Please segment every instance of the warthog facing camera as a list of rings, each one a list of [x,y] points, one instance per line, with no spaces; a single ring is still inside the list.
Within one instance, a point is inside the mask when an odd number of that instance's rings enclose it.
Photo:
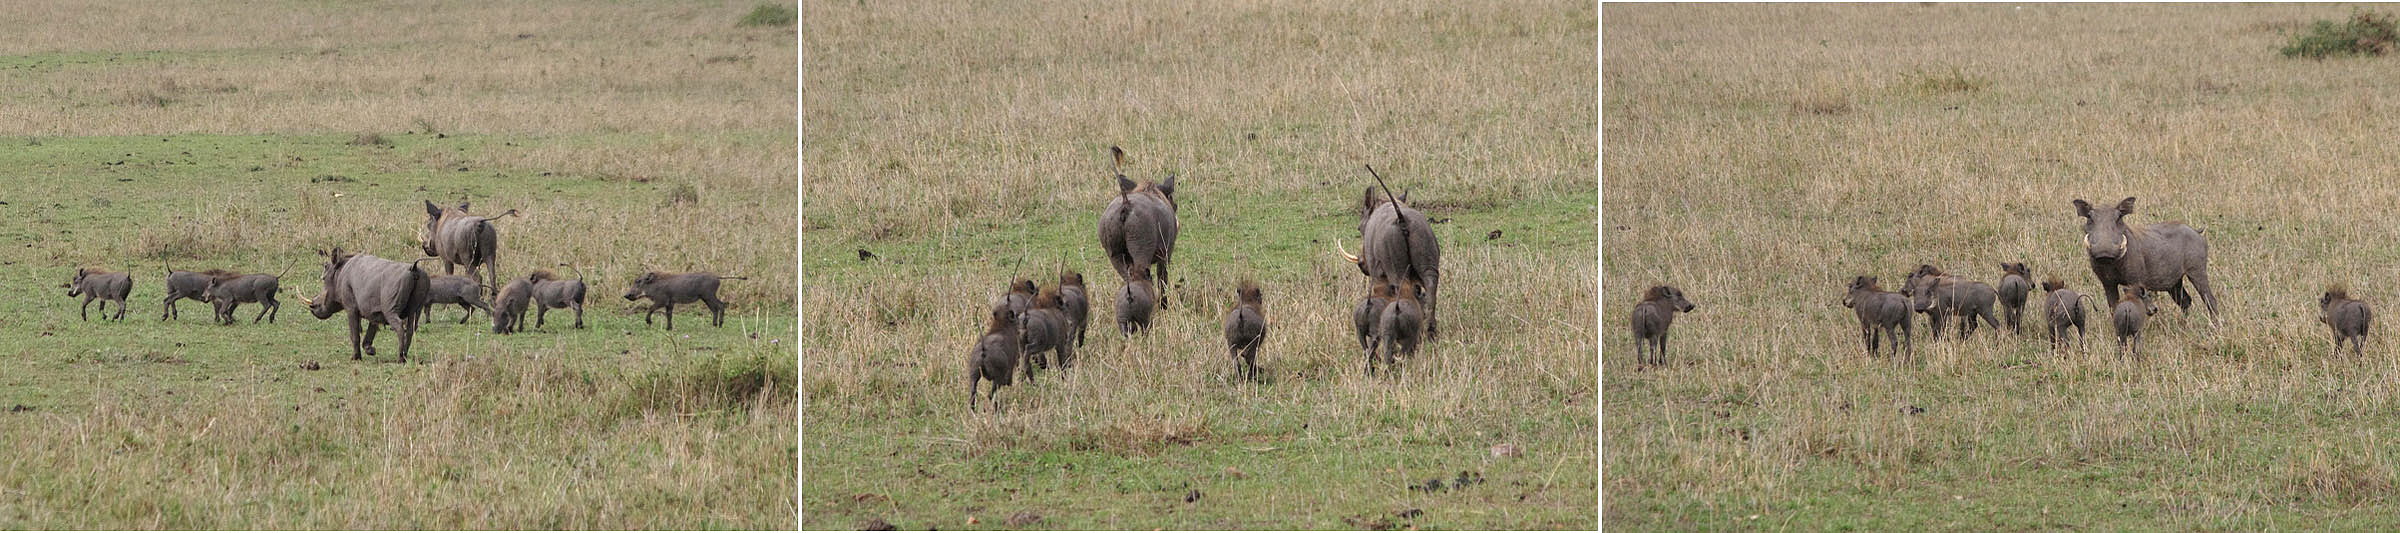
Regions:
[[[430,297],[430,281],[426,273],[414,263],[395,262],[368,255],[353,255],[337,248],[319,253],[329,260],[323,266],[324,280],[323,293],[317,298],[302,297],[314,316],[322,321],[337,312],[347,312],[354,361],[362,359],[362,354],[374,354],[373,341],[379,327],[389,325],[399,338],[399,361],[405,362],[419,318]],[[363,339],[360,328],[362,319],[366,321]]]

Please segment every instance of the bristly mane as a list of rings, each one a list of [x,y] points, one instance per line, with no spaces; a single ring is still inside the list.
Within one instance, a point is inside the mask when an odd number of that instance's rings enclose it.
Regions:
[[[1644,302],[1660,300],[1665,298],[1668,287],[1662,285],[1660,286],[1653,286],[1645,292],[1642,298]],[[1397,289],[1394,290],[1397,294]]]
[[[545,269],[537,270],[528,275],[526,279],[537,281],[549,281],[558,279],[552,271]]]
[[[986,334],[997,333],[1014,329],[1009,323],[1008,315],[1009,311],[1002,309],[993,309],[987,324]]]
[[[1034,309],[1060,309],[1058,287],[1043,288],[1035,298],[1032,305]]]
[[[2055,275],[2053,275],[2046,278],[2041,285],[2045,292],[2057,291],[2065,288],[2063,281]]]
[[[2348,299],[2345,286],[2341,284],[2331,284],[2326,290],[2325,298],[2331,300],[2344,300]]]
[[[1259,286],[1253,281],[1249,280],[1245,280],[1241,282],[1237,291],[1237,299],[1244,304],[1261,304],[1263,299]]]

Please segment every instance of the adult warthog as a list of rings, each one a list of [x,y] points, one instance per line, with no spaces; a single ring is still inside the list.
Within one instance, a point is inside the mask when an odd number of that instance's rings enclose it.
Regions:
[[[467,268],[468,276],[476,279],[489,289],[496,291],[499,286],[497,255],[498,243],[497,232],[491,221],[496,218],[519,215],[513,209],[495,217],[482,217],[467,213],[470,204],[462,203],[454,208],[442,208],[428,201],[424,205],[428,218],[419,235],[424,254],[442,259],[445,274],[455,274],[458,266],[463,265]],[[479,268],[486,273],[480,277],[477,273]]]
[[[1098,231],[1101,242],[1120,278],[1129,282],[1134,279],[1134,272],[1146,272],[1155,269],[1148,277],[1162,284],[1169,282],[1168,267],[1179,230],[1175,199],[1175,176],[1171,175],[1158,183],[1132,181],[1119,172],[1115,177],[1121,193],[1107,205],[1100,217]],[[1112,146],[1111,151],[1120,167],[1123,159],[1123,150]],[[1162,293],[1158,301],[1162,307],[1166,302]]]
[[[337,248],[319,253],[325,257],[323,293],[316,298],[302,297],[314,316],[322,321],[337,312],[347,311],[353,360],[363,359],[362,354],[374,355],[373,341],[379,327],[389,325],[399,338],[399,359],[404,363],[423,308],[429,304],[431,290],[429,275],[414,263],[395,262],[368,255],[349,254]],[[360,329],[362,319],[367,320],[363,338]]]
[[[2119,285],[2138,285],[2167,292],[2186,314],[2190,312],[2192,298],[2182,284],[2188,278],[2206,304],[2212,326],[2216,323],[2218,300],[2207,274],[2208,244],[2199,231],[2183,223],[2174,221],[2129,227],[2122,218],[2134,212],[2135,198],[2126,197],[2114,207],[2096,209],[2082,199],[2073,200],[2077,214],[2085,218],[2084,241],[2091,267],[2110,302],[2119,302]]]
[[[1362,239],[1360,255],[1354,257],[1342,250],[1345,259],[1357,264],[1364,275],[1395,285],[1405,279],[1420,288],[1425,315],[1425,332],[1428,337],[1438,334],[1438,298],[1440,283],[1440,247],[1429,220],[1422,212],[1409,206],[1405,195],[1392,196],[1388,187],[1370,187],[1366,189],[1362,203],[1360,230]]]

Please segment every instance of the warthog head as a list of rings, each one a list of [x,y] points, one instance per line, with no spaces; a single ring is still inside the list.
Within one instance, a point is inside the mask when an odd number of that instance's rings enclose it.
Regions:
[[[2087,219],[2084,225],[2084,243],[2090,260],[2101,263],[2112,262],[2126,255],[2131,231],[2123,221],[2123,217],[2134,213],[2135,197],[2126,197],[2112,209],[2096,209],[2090,204],[2080,199],[2074,200],[2078,215]]]
[[[1651,287],[1645,294],[1642,300],[1644,302],[1659,302],[1672,308],[1678,312],[1691,312],[1696,309],[1695,305],[1688,301],[1679,289],[1669,286],[1662,286]],[[1410,299],[1415,299],[1416,295],[1404,292],[1401,296]],[[1414,290],[1420,288],[1410,284],[1405,284],[1402,288]]]

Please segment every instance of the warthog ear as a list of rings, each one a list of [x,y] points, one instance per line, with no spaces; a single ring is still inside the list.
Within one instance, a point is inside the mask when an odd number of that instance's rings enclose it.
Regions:
[[[437,206],[429,201],[424,201],[424,206],[428,215],[431,216],[438,217],[441,213],[441,209]]]
[[[2127,197],[2120,202],[2117,206],[2117,209],[2123,214],[2134,214],[2135,197]]]
[[[1165,195],[1172,197],[1174,193],[1176,176],[1170,175],[1158,184],[1158,189]]]
[[[2081,199],[2076,199],[2072,202],[2076,209],[2078,215],[2089,219],[2091,207],[2089,203]]]
[[[1122,193],[1131,191],[1135,188],[1136,184],[1121,174],[1116,176],[1117,183],[1120,187],[1120,192]]]

